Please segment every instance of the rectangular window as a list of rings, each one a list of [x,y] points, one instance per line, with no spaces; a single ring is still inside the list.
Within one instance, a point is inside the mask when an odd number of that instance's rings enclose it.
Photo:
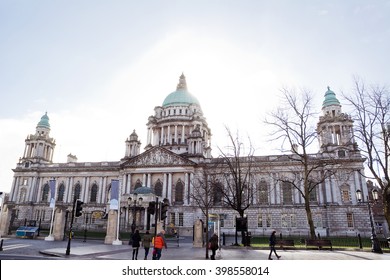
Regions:
[[[281,217],[281,226],[284,227],[288,227],[288,214],[282,214]]]
[[[184,214],[182,213],[178,213],[179,215],[179,226],[183,226],[184,224]]]
[[[294,214],[282,214],[281,217],[281,226],[284,227],[296,227],[296,214],[292,213]]]
[[[345,202],[350,202],[351,200],[351,198],[349,190],[344,189],[340,192],[342,192],[342,201]]]
[[[267,214],[266,217],[266,227],[268,228],[272,227],[272,219],[271,214]]]
[[[315,187],[311,189],[309,196],[309,200],[312,202],[317,202],[317,187]]]
[[[261,228],[263,227],[263,218],[262,214],[259,214],[258,217],[258,221],[257,226]]]
[[[170,223],[176,226],[176,213],[170,213]]]
[[[313,217],[313,222],[315,227],[317,228],[321,228],[323,227],[322,218],[322,214],[315,214]]]
[[[283,203],[286,204],[292,204],[293,200],[292,199],[292,191],[293,187],[291,183],[289,182],[283,182],[282,187],[282,193]]]
[[[290,214],[291,227],[296,227],[297,225],[297,221],[296,223],[297,218],[296,220],[296,214]]]
[[[347,224],[348,228],[352,228],[354,227],[353,214],[354,213],[347,213]]]

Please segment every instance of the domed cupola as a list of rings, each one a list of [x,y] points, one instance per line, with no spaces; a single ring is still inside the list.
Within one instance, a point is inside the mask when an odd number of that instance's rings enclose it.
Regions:
[[[147,143],[145,149],[149,149],[154,146],[162,146],[178,154],[189,154],[189,139],[192,135],[193,129],[198,129],[199,138],[202,142],[201,146],[206,148],[211,146],[211,132],[201,109],[198,99],[189,92],[184,74],[181,74],[175,91],[171,93],[165,98],[162,106],[155,107],[155,112],[154,116],[150,116],[147,124],[148,128]]]
[[[126,147],[125,158],[128,158],[136,156],[140,154],[140,149],[141,143],[138,139],[138,135],[136,133],[134,129],[133,131],[130,135],[126,140]]]
[[[326,115],[337,116],[341,114],[341,106],[339,101],[337,98],[335,93],[331,90],[330,89],[329,85],[326,92],[324,96],[325,98],[322,105],[323,114]]]
[[[49,118],[47,115],[47,111],[45,114],[45,115],[42,116],[41,119],[37,125],[37,127],[50,129]]]
[[[200,106],[199,102],[196,97],[191,94],[188,90],[185,76],[183,73],[180,77],[177,87],[176,91],[173,92],[168,95],[163,102],[163,107],[165,107],[175,105],[184,105],[195,104],[199,106]]]

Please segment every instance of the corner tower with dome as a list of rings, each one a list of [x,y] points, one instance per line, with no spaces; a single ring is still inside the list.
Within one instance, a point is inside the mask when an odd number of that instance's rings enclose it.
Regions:
[[[333,158],[336,157],[341,157],[345,158],[348,154],[352,155],[357,154],[358,158],[360,155],[354,138],[353,123],[352,117],[342,112],[342,107],[334,92],[328,86],[328,90],[325,92],[324,99],[322,106],[322,114],[317,125],[317,132],[319,137],[320,152]]]
[[[35,134],[31,134],[26,138],[25,143],[25,148],[23,156],[20,160],[20,164],[27,165],[37,163],[52,163],[53,156],[54,150],[56,144],[54,139],[50,137],[50,129],[49,118],[46,112],[41,118],[37,125]]]

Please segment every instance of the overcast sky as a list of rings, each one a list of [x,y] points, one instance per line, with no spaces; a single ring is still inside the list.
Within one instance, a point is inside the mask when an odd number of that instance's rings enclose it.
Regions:
[[[37,124],[46,111],[50,119],[52,137],[56,139],[54,162],[66,162],[66,156],[72,152],[80,161],[116,161],[124,156],[126,139],[135,128],[144,148],[146,141],[146,124],[149,116],[154,114],[154,106],[161,106],[165,97],[175,90],[181,73],[186,75],[189,91],[197,97],[212,131],[213,155],[227,143],[225,125],[251,139],[259,154],[272,153],[272,148],[278,148],[268,142],[263,121],[266,113],[276,109],[281,90],[284,86],[310,89],[315,96],[320,112],[324,94],[329,85],[342,102],[341,93],[351,91],[354,76],[358,75],[369,83],[388,84],[390,75],[390,1],[341,1],[337,0],[319,1],[263,1],[259,0],[221,1],[213,0],[161,1],[81,1],[1,0],[0,5],[0,191],[10,191],[13,177],[12,169],[23,154],[27,134],[34,134]]]

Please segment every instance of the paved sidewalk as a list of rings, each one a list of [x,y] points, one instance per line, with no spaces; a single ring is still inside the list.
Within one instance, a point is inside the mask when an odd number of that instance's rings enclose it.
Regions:
[[[40,251],[42,254],[58,256],[59,258],[80,259],[122,260],[131,260],[132,256],[132,247],[126,244],[120,245],[115,245],[76,243],[71,246],[70,256],[65,255],[66,248],[53,248]],[[344,251],[334,250],[277,250],[278,254],[283,257],[278,261],[289,260],[390,260],[390,253],[378,254],[366,251],[352,250],[342,250]],[[237,248],[232,246],[225,246],[217,253],[217,259],[222,260],[267,260],[269,251],[264,249],[260,250],[249,247],[241,247]],[[179,247],[169,247],[163,250],[162,257],[163,260],[205,260],[206,253],[204,248],[194,248],[191,243],[181,243]],[[144,249],[140,246],[138,259],[143,261],[144,255]],[[148,259],[151,259],[151,249],[149,253]]]
[[[0,252],[0,260],[2,257],[10,259],[13,255],[18,259],[22,259],[24,255],[27,259],[35,257],[49,257],[50,259],[71,260],[131,260],[132,256],[132,247],[128,245],[127,240],[123,241],[123,245],[105,245],[103,240],[97,240],[89,239],[83,242],[83,239],[75,239],[71,241],[70,255],[65,255],[68,241],[46,241],[43,239],[24,239],[8,237],[4,239],[3,251]],[[390,260],[390,253],[378,254],[369,251],[355,250],[310,250],[300,249],[280,250],[276,251],[283,257],[278,261],[293,260]],[[194,248],[192,244],[192,238],[180,238],[179,248],[176,242],[168,242],[168,249],[164,249],[162,255],[162,260],[205,260],[206,252],[205,248]],[[222,260],[268,260],[269,248],[256,249],[249,247],[223,246],[221,250],[218,252],[217,259]],[[144,249],[140,247],[138,259],[143,261],[144,255]],[[151,249],[148,258],[151,259]]]

